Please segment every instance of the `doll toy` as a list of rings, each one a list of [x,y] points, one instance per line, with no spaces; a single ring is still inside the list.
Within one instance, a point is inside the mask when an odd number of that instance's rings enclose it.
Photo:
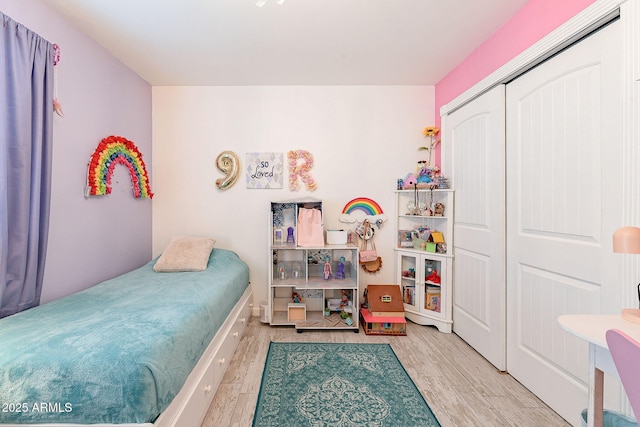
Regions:
[[[335,279],[339,279],[341,280],[345,279],[345,274],[344,270],[345,266],[344,264],[345,260],[345,256],[341,256],[337,266],[337,271],[335,274]]]
[[[324,280],[329,280],[332,278],[332,274],[331,259],[328,255],[325,259],[324,269],[323,272],[323,276]]]
[[[293,292],[292,295],[292,302],[295,303],[299,303],[303,300],[297,292]]]
[[[345,308],[350,306],[350,301],[346,290],[343,290],[342,293],[341,301],[339,306],[340,310],[343,310],[343,312]]]

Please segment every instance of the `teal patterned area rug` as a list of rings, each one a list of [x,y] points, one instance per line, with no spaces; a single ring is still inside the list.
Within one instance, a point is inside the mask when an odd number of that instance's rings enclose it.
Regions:
[[[271,342],[267,356],[253,422],[254,427],[296,426],[325,427],[345,426],[354,427],[428,427],[440,425],[423,397],[388,344],[293,343],[281,343]]]

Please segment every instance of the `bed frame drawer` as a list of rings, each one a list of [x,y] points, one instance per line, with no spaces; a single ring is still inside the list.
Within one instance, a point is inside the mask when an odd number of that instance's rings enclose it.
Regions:
[[[249,300],[238,313],[227,335],[215,355],[213,364],[214,368],[213,374],[214,378],[214,387],[217,389],[231,361],[245,330],[252,311],[252,304]]]
[[[199,426],[202,422],[203,416],[206,412],[215,394],[214,379],[214,375],[215,365],[209,365],[197,385],[191,397],[182,410],[175,424],[177,426]]]

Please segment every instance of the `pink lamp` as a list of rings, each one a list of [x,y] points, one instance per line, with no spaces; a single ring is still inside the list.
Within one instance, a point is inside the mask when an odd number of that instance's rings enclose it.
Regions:
[[[613,252],[618,253],[640,254],[640,228],[627,226],[617,229],[613,235]],[[640,324],[640,309],[622,309],[622,315],[623,319],[630,321],[634,323]],[[640,284],[638,284],[638,297],[640,302]]]

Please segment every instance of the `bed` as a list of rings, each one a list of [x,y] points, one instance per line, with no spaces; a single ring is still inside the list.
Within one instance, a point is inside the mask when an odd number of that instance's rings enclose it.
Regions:
[[[215,248],[209,253],[204,271],[160,273],[153,270],[157,259],[135,270],[80,292],[0,320],[0,424],[43,425],[199,426],[233,354],[251,314],[252,298],[247,265],[232,251]]]

